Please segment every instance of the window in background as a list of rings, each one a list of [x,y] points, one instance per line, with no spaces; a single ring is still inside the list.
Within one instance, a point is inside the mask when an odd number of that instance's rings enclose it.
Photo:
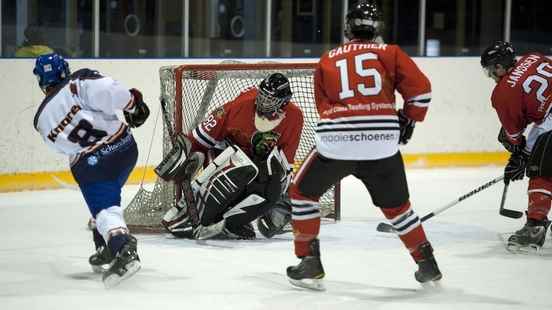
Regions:
[[[100,57],[177,57],[182,55],[181,40],[182,26],[182,1],[129,0],[102,0],[100,6]]]
[[[271,57],[319,57],[327,50],[341,43],[343,36],[343,1],[338,1],[324,0],[320,1],[312,0],[294,0],[290,1],[273,1],[272,14],[272,50]]]
[[[504,35],[504,0],[428,0],[426,10],[426,56],[479,56],[483,49],[491,42],[498,39],[502,39]]]
[[[91,6],[92,0],[81,0],[77,1],[65,0],[51,0],[47,1],[31,0],[3,0],[2,5],[2,57],[35,57],[40,54],[55,51],[67,57],[90,56],[92,43],[90,35],[86,36],[91,30],[92,18],[90,12],[83,8]]]
[[[552,55],[552,23],[550,20],[550,13],[552,10],[552,1],[532,0],[512,0],[512,7],[511,34],[511,41],[518,55],[521,55],[528,52],[537,51],[548,55]]]
[[[413,56],[418,54],[417,53],[419,18],[419,1],[381,0],[376,2],[383,12],[383,17],[384,25],[381,31],[381,36],[386,43],[399,45],[404,51]],[[351,9],[357,2],[356,0],[348,0],[348,8]]]
[[[190,1],[190,56],[195,57],[266,57],[266,1],[230,0],[205,0],[203,1]]]

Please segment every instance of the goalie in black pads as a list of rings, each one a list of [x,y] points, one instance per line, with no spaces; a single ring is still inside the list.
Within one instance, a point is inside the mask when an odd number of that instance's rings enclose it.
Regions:
[[[201,239],[215,238],[234,239],[252,239],[256,237],[251,222],[258,218],[257,225],[260,232],[268,238],[282,232],[284,227],[291,220],[290,207],[285,194],[291,175],[292,168],[289,163],[293,163],[303,124],[303,116],[301,110],[291,102],[292,93],[289,80],[281,72],[268,75],[257,87],[251,87],[243,91],[236,98],[213,111],[200,125],[186,135],[178,135],[172,149],[155,171],[161,178],[183,184],[183,198],[165,214],[162,223],[174,236]],[[205,158],[215,157],[209,164],[205,163]],[[198,174],[201,167],[205,168]]]

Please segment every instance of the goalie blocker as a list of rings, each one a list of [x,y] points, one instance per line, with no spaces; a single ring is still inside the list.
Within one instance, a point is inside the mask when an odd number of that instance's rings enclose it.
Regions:
[[[238,147],[231,145],[219,155],[198,175],[191,182],[195,198],[193,207],[199,212],[199,225],[193,225],[189,215],[189,205],[185,199],[181,199],[176,206],[170,209],[165,215],[162,223],[168,231],[177,237],[187,238],[206,239],[214,237],[240,239],[250,239],[255,237],[254,231],[250,225],[251,221],[261,217],[258,226],[262,234],[269,238],[283,231],[283,227],[290,222],[289,210],[285,210],[288,204],[278,202],[289,184],[291,168],[280,150],[273,148],[266,160],[256,163],[252,160]],[[168,171],[175,171],[175,175],[179,175],[179,167],[162,169]],[[179,162],[175,158],[165,162]]]

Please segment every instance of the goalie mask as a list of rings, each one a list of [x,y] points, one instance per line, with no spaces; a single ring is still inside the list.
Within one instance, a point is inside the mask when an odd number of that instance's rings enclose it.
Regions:
[[[344,33],[346,38],[350,40],[357,39],[374,40],[379,34],[383,28],[383,16],[380,9],[374,1],[360,1],[350,9],[346,16],[345,28]]]
[[[40,87],[45,93],[49,87],[53,87],[60,83],[69,77],[70,73],[69,66],[62,56],[55,53],[48,54],[42,55],[36,58],[35,66],[33,70],[33,73],[37,78]]]
[[[258,116],[271,121],[281,118],[283,114],[283,108],[290,100],[292,96],[292,93],[289,80],[282,73],[273,73],[262,81],[259,85],[255,103],[256,105],[256,112]]]
[[[500,78],[503,75],[497,74],[497,70],[502,69],[507,70],[515,65],[515,52],[511,44],[507,42],[501,41],[495,41],[492,45],[486,48],[482,54],[481,57],[480,63],[487,76],[496,80]],[[502,67],[497,67],[498,64]]]

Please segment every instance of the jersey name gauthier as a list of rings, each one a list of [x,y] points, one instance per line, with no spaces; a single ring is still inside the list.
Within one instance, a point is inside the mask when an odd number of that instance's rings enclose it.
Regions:
[[[70,110],[65,116],[61,122],[53,129],[52,129],[48,135],[48,139],[55,143],[55,139],[56,140],[58,135],[63,131],[68,124],[70,124],[73,118],[81,109],[81,107],[77,105],[73,105]]]
[[[372,43],[349,43],[351,44],[346,44],[337,48],[330,50],[328,54],[329,58],[334,58],[332,57],[338,56],[344,53],[352,52],[364,49],[376,49],[385,50],[387,46],[387,44]]]
[[[536,55],[529,55],[523,62],[515,67],[510,73],[508,77],[507,83],[509,84],[511,88],[515,87],[517,83],[521,77],[529,68],[532,64],[540,60],[541,58],[540,56]]]

